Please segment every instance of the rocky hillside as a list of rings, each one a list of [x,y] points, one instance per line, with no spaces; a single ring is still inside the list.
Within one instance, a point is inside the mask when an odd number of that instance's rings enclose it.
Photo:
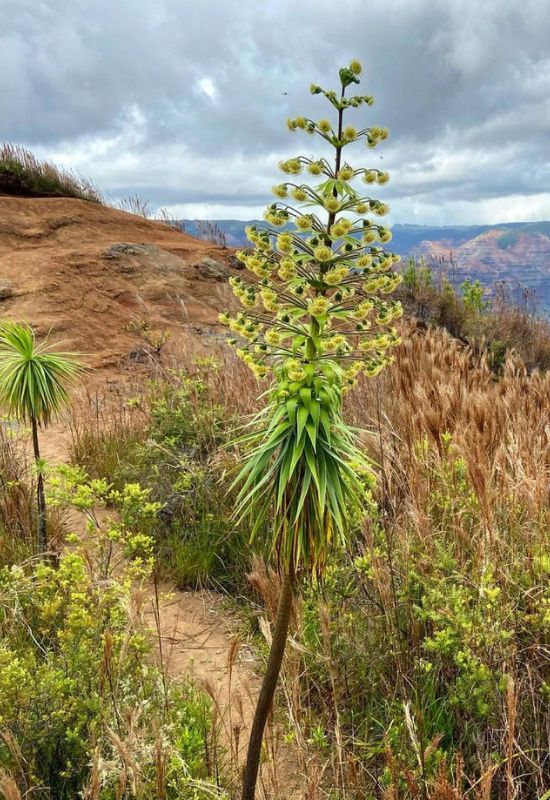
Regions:
[[[493,226],[455,226],[437,227],[410,225],[393,225],[392,248],[402,256],[415,255],[425,255],[434,261],[441,259],[447,262],[444,267],[458,284],[468,277],[480,280],[491,289],[497,281],[507,281],[513,286],[520,284],[535,291],[541,306],[550,309],[550,222],[512,223]],[[228,246],[243,246],[246,242],[244,227],[250,223],[232,220],[218,220],[214,222],[225,235]],[[196,222],[185,220],[185,229],[192,234],[201,233]]]
[[[535,291],[541,307],[550,308],[550,223],[504,225],[475,231],[473,235],[468,235],[472,229],[458,229],[458,236],[443,235],[446,229],[429,229],[429,234],[420,241],[414,241],[408,252],[399,240],[400,231],[396,231],[396,240],[402,254],[410,253],[426,255],[429,260],[443,260],[449,263],[452,256],[452,264],[447,263],[445,269],[455,272],[456,281],[460,281],[465,277],[475,277],[491,289],[497,281],[505,281],[513,287],[518,284]]]
[[[156,328],[218,335],[217,312],[227,305],[229,294],[227,280],[234,268],[234,259],[228,250],[195,239],[168,226],[83,200],[48,198],[19,198],[0,196],[0,316],[29,320],[41,334],[51,329],[53,339],[66,343],[66,347],[89,355],[87,360],[94,366],[120,366],[124,361],[139,357],[140,338],[131,330],[133,324],[145,319]]]

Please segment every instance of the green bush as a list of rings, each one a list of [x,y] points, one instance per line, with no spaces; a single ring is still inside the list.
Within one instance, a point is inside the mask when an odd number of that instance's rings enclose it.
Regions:
[[[146,441],[135,450],[133,460],[118,472],[126,480],[136,481],[149,489],[152,498],[163,504],[155,535],[159,568],[181,586],[207,581],[233,588],[242,587],[250,563],[247,528],[237,525],[232,517],[234,494],[230,489],[231,483],[229,458],[222,449],[235,434],[238,421],[211,397],[206,382],[199,376],[190,376],[185,370],[171,371],[169,379],[152,382],[147,402],[150,421]],[[206,366],[202,369],[216,369],[215,365]]]
[[[301,642],[304,647],[302,681],[303,703],[314,709],[313,721],[324,720],[328,738],[334,737],[337,717],[340,739],[367,787],[401,788],[403,798],[417,797],[414,786],[425,788],[428,797],[441,797],[435,790],[438,780],[456,778],[458,758],[465,777],[478,775],[480,766],[494,765],[493,797],[505,796],[507,758],[514,752],[513,773],[522,773],[515,760],[523,759],[522,797],[534,797],[547,765],[542,745],[550,698],[545,648],[550,632],[550,558],[539,537],[527,536],[525,511],[506,497],[495,511],[499,530],[509,538],[506,563],[491,555],[491,544],[485,544],[486,561],[479,559],[480,537],[486,536],[481,510],[463,461],[447,449],[438,461],[425,441],[417,446],[417,463],[426,471],[417,480],[429,488],[423,509],[432,535],[419,539],[405,527],[406,517],[395,523],[383,516],[373,523],[362,552],[355,555],[353,570],[345,559],[330,566],[322,597],[315,587],[309,587],[302,613]],[[527,770],[528,762],[540,769]]]
[[[228,588],[242,588],[250,562],[248,529],[235,523],[231,517],[234,505],[234,494],[231,489],[231,458],[223,448],[234,436],[239,423],[236,417],[215,399],[209,379],[216,375],[218,367],[213,359],[201,359],[192,370],[169,370],[161,378],[151,381],[143,396],[130,399],[125,406],[95,416],[81,412],[73,424],[72,462],[118,488],[129,482],[138,484],[150,491],[150,497],[162,507],[152,532],[159,571],[181,587],[205,581]]]
[[[407,313],[423,326],[433,326],[446,329],[451,335],[471,347],[477,355],[486,355],[493,370],[500,373],[508,355],[512,353],[519,355],[529,370],[536,369],[550,370],[550,324],[546,318],[526,310],[533,299],[525,289],[525,309],[519,307],[515,302],[509,286],[504,282],[495,285],[493,292],[489,293],[478,280],[467,279],[461,282],[459,289],[455,288],[443,270],[444,262],[431,267],[424,259],[410,258],[403,270],[403,282],[397,292]]]
[[[208,733],[209,708],[202,696],[186,685],[171,683],[152,662],[148,635],[140,610],[140,598],[151,573],[153,543],[149,534],[160,507],[149,500],[148,492],[130,484],[120,491],[111,490],[104,481],[88,481],[80,470],[68,467],[50,478],[51,505],[76,508],[88,518],[86,537],[71,537],[73,549],[64,551],[57,568],[45,563],[4,568],[0,573],[0,769],[11,776],[22,795],[52,800],[68,800],[80,796],[104,800],[159,797],[195,800],[212,796],[204,756]],[[117,519],[98,524],[97,509],[108,505],[117,509]]]

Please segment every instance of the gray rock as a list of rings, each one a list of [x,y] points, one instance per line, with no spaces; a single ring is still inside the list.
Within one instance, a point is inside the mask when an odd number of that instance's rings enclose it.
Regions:
[[[229,262],[232,267],[239,270],[243,270],[244,266],[243,262],[238,259],[235,255],[231,255],[229,258]]]
[[[231,271],[223,264],[210,257],[204,257],[200,263],[196,265],[198,271],[201,276],[219,281],[226,281],[231,275]]]
[[[106,260],[117,260],[124,256],[144,256],[151,255],[154,250],[159,249],[149,245],[144,245],[133,243],[120,242],[122,243],[116,243],[107,248],[102,255]]]
[[[0,301],[7,299],[13,296],[14,292],[12,284],[8,280],[0,279]]]
[[[129,273],[134,272],[140,268],[152,269],[156,272],[166,274],[180,271],[185,267],[187,262],[179,256],[169,252],[155,245],[136,243],[120,242],[112,245],[105,249],[102,254],[103,259],[109,261],[116,270],[123,273]]]

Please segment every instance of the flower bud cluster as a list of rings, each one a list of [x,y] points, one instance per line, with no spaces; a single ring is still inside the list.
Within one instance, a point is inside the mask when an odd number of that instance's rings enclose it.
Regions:
[[[374,126],[361,128],[342,122],[345,110],[373,104],[370,96],[345,97],[345,88],[360,81],[361,65],[355,61],[340,71],[341,94],[312,85],[311,93],[323,95],[338,112],[338,119],[297,117],[288,121],[289,129],[316,135],[334,147],[334,162],[301,156],[280,161],[279,168],[290,179],[272,188],[277,200],[268,207],[264,216],[268,227],[247,227],[247,236],[252,246],[236,254],[252,274],[251,279],[231,278],[231,287],[245,310],[233,316],[223,314],[220,319],[239,339],[239,354],[259,378],[274,372],[281,399],[299,394],[301,387],[314,387],[317,394],[325,388],[341,392],[353,386],[361,372],[371,377],[392,361],[390,350],[399,343],[399,336],[392,324],[403,314],[399,302],[383,299],[392,293],[402,278],[391,270],[400,258],[382,247],[392,239],[389,229],[368,217],[382,217],[390,210],[384,202],[362,194],[351,184],[359,177],[367,185],[386,185],[389,173],[378,169],[356,168],[341,156],[344,148],[362,139],[372,148],[389,136],[386,128]],[[304,174],[321,182],[314,185],[293,182],[293,177]]]

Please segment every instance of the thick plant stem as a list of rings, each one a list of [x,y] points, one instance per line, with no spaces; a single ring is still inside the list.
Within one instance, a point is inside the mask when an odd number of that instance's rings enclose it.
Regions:
[[[48,546],[47,535],[46,506],[43,475],[40,469],[38,471],[37,494],[38,522],[38,548],[41,555],[45,554]],[[35,461],[38,465],[40,458],[40,453],[38,435],[38,426],[35,418],[33,416],[32,421],[32,434],[34,455]]]
[[[294,582],[294,575],[287,571],[282,584],[272,642],[266,669],[255,713],[249,741],[247,757],[243,781],[242,800],[255,800],[255,793],[261,755],[263,736],[277,684],[285,650],[292,605]]]

